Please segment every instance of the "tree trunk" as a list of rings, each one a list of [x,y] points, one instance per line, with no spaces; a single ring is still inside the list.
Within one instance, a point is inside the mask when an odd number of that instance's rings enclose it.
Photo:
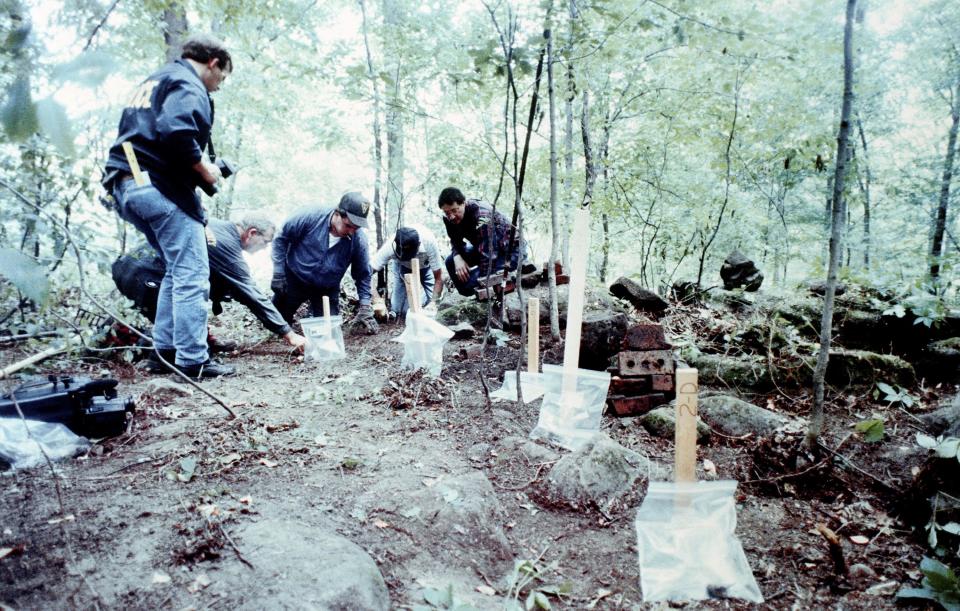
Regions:
[[[570,264],[570,238],[571,216],[573,204],[573,104],[576,94],[576,88],[573,64],[571,60],[574,41],[574,25],[577,14],[575,0],[570,0],[568,12],[568,38],[565,51],[567,71],[567,94],[565,98],[564,158],[564,177],[563,181],[564,203],[564,229],[562,243],[562,262],[564,269],[568,269]]]
[[[872,177],[869,162],[867,143],[861,119],[857,117],[857,125],[860,138],[864,170],[864,179],[859,181],[864,200],[863,231],[862,237],[863,259],[864,268],[869,271],[870,267],[871,241],[871,193]]]
[[[948,140],[941,183],[940,197],[934,227],[931,251],[931,257],[930,278],[936,283],[939,278],[941,266],[940,258],[943,253],[944,242],[952,177],[958,130],[960,123],[960,83],[957,83],[955,89],[950,92],[952,122],[948,136]]]
[[[188,30],[188,26],[186,14],[183,4],[179,1],[173,1],[163,11],[164,33],[164,40],[167,46],[166,59],[168,62],[176,60],[180,57],[182,43]]]
[[[226,189],[223,197],[217,199],[217,209],[219,213],[216,218],[228,219],[232,210],[236,188],[237,181],[240,175],[239,174],[226,181]],[[246,116],[242,111],[236,118],[234,126],[236,133],[236,137],[234,141],[232,150],[229,156],[234,159],[238,159],[243,143],[244,127]],[[218,155],[222,152],[218,150]]]
[[[394,74],[394,90],[387,95],[391,102],[387,106],[386,112],[387,164],[387,178],[386,193],[384,197],[384,206],[387,218],[384,234],[388,234],[403,223],[405,163],[404,138],[404,126],[401,95],[401,83],[402,79],[401,60],[398,56],[391,70]],[[391,0],[383,0],[383,11],[385,22],[390,32],[397,31],[404,26],[401,5]],[[390,218],[390,206],[396,213]]]
[[[701,241],[702,247],[699,260],[696,284],[698,291],[701,286],[706,257],[709,249],[717,236],[722,225],[725,212],[729,202],[730,189],[732,181],[731,150],[735,135],[739,109],[739,96],[742,85],[740,73],[738,72],[734,93],[734,102],[733,115],[725,151],[725,192],[716,223],[708,240]]]
[[[603,138],[600,147],[600,166],[602,170],[602,182],[601,189],[603,194],[604,202],[609,200],[609,169],[608,161],[609,157],[610,125],[609,107],[607,103],[604,103],[605,112],[602,132]],[[609,223],[608,215],[605,211],[602,215],[603,239],[603,256],[600,270],[601,282],[606,285],[609,266],[610,238]]]
[[[592,140],[590,135],[589,116],[590,110],[589,91],[585,89],[583,95],[581,114],[581,131],[584,153],[585,185],[582,207],[588,207],[592,202],[597,173],[592,146]],[[606,257],[606,249],[608,248],[607,237],[607,233],[605,230],[603,243],[604,253],[604,260]],[[606,219],[605,214],[602,218]]]
[[[603,212],[602,215],[603,240],[602,245],[602,257],[600,269],[600,282],[605,285],[607,282],[608,268],[609,262],[610,242],[609,221],[607,213]]]
[[[373,199],[374,219],[377,248],[381,247],[384,242],[386,233],[384,228],[385,220],[381,198],[382,168],[382,146],[380,116],[380,108],[381,104],[378,78],[375,71],[369,43],[369,28],[367,19],[366,6],[364,0],[358,0],[362,18],[362,30],[367,66],[367,74],[371,84],[373,101],[373,120],[372,125],[373,147],[374,182]],[[386,269],[380,271],[380,285],[386,288],[388,284],[386,280]]]
[[[557,196],[557,161],[556,138],[556,110],[554,89],[553,51],[551,30],[547,28],[544,33],[547,59],[549,121],[550,134],[549,138],[550,158],[550,199],[551,221],[551,255],[547,265],[550,302],[550,327],[551,337],[555,340],[560,340],[559,314],[555,267],[554,263],[560,257],[560,226]],[[548,8],[548,25],[550,10]]]
[[[843,233],[845,228],[846,204],[844,197],[844,185],[849,154],[849,143],[850,121],[854,95],[853,88],[854,75],[853,24],[857,0],[848,0],[844,32],[844,68],[843,95],[839,131],[837,139],[837,153],[833,187],[831,225],[828,271],[821,322],[820,347],[813,378],[814,392],[814,404],[811,412],[810,423],[806,436],[807,447],[814,447],[823,431],[824,419],[824,394],[825,378],[831,345],[834,302],[837,282],[837,272],[842,252]]]

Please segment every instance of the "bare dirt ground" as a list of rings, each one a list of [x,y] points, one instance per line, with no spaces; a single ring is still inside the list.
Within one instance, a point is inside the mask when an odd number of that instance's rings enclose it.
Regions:
[[[366,551],[384,576],[391,608],[453,608],[452,599],[478,609],[495,609],[538,589],[554,609],[639,609],[668,607],[642,603],[634,520],[646,483],[626,502],[606,508],[558,506],[547,501],[537,486],[552,463],[550,453],[534,455],[514,438],[525,438],[536,423],[539,404],[487,403],[480,380],[482,367],[457,355],[471,341],[447,344],[441,382],[400,370],[399,326],[385,326],[377,337],[348,336],[348,358],[335,364],[303,364],[274,338],[229,357],[242,374],[202,384],[235,405],[236,420],[195,390],[189,395],[149,388],[150,377],[127,365],[108,362],[47,361],[40,371],[98,374],[105,370],[121,380],[121,393],[136,396],[138,409],[128,434],[96,443],[84,456],[56,464],[56,479],[47,467],[4,473],[0,479],[0,548],[11,549],[0,560],[0,601],[15,609],[90,608],[209,609],[310,607],[325,578],[301,550],[305,532],[337,533]],[[791,439],[760,446],[756,440],[713,437],[698,458],[712,461],[721,479],[738,479],[737,532],[766,601],[762,609],[871,609],[892,607],[898,588],[917,583],[924,546],[890,513],[898,494],[911,483],[911,468],[924,462],[910,417],[895,410],[887,414],[887,441],[870,445],[852,433],[851,425],[876,408],[866,396],[832,396],[825,444],[841,455],[809,464],[801,476],[786,468]],[[480,472],[493,488],[449,488],[442,496],[452,504],[481,500],[493,507],[486,523],[438,527],[425,494]],[[673,443],[649,436],[635,421],[605,417],[602,429],[620,444],[669,466]],[[518,347],[489,348],[487,383],[496,388],[504,368],[516,363]],[[839,576],[817,523],[824,523],[838,534],[850,576]],[[529,560],[531,582],[519,592],[509,576],[515,562]],[[771,396],[772,406],[787,413],[804,412],[807,399]],[[735,609],[754,607],[741,601],[715,600],[689,605],[696,608]],[[23,357],[24,351],[7,350],[4,363]],[[321,561],[328,551],[319,546],[311,552]],[[267,538],[257,534],[256,525],[267,526]],[[271,541],[279,552],[265,553]]]

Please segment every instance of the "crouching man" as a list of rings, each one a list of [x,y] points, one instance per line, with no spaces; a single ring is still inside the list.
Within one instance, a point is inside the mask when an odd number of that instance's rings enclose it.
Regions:
[[[526,245],[519,240],[519,236],[508,219],[485,202],[472,199],[467,201],[460,189],[449,187],[442,191],[437,202],[444,216],[444,224],[451,243],[452,251],[446,260],[446,268],[455,287],[461,295],[472,296],[480,285],[480,279],[490,275],[502,274],[504,267],[514,271],[525,256]]]
[[[360,305],[355,319],[369,335],[378,331],[371,304],[371,290],[368,245],[365,231],[370,202],[357,191],[344,194],[336,208],[314,207],[303,210],[287,219],[273,243],[273,278],[271,286],[274,292],[273,303],[288,324],[292,323],[294,315],[304,302],[309,301],[311,316],[322,316],[322,297],[328,296],[332,314],[339,314],[339,295],[342,278],[349,266],[356,286]]]
[[[233,300],[247,307],[268,330],[281,336],[293,347],[302,350],[306,339],[292,330],[269,299],[255,284],[242,253],[256,253],[270,245],[275,233],[275,225],[268,219],[254,215],[248,215],[238,222],[210,219],[207,228],[207,248],[210,278],[210,292],[214,314],[222,312],[221,301]],[[113,265],[113,278],[120,292],[132,300],[145,316],[154,323],[159,291],[157,277],[162,278],[165,272],[163,261],[147,244],[118,259]],[[166,368],[152,352],[145,368],[154,373],[166,372]],[[161,356],[170,363],[174,362],[175,350],[161,351]],[[211,350],[216,350],[218,343],[208,333],[208,344]]]
[[[426,307],[439,301],[443,291],[442,274],[442,260],[434,234],[428,229],[420,225],[412,224],[398,229],[394,241],[385,243],[374,256],[371,262],[372,274],[376,274],[389,264],[393,281],[390,307],[388,312],[381,298],[375,296],[373,306],[378,315],[392,320],[404,315],[409,307],[403,276],[412,272],[412,259],[419,259],[422,300],[421,307]]]

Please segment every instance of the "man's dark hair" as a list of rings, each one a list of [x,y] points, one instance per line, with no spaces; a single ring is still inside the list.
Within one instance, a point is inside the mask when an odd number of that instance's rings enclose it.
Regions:
[[[192,35],[182,45],[181,59],[191,59],[204,64],[215,58],[218,59],[222,70],[229,72],[233,72],[233,65],[231,56],[229,52],[221,41],[209,35]]]
[[[457,204],[461,204],[465,202],[465,197],[459,189],[453,187],[449,187],[442,190],[438,199],[438,207],[443,207],[444,205]]]

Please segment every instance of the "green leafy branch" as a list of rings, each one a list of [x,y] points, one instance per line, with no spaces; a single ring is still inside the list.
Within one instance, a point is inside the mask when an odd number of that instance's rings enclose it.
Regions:
[[[920,599],[934,601],[940,604],[947,611],[960,611],[960,581],[955,573],[946,565],[935,559],[926,557],[921,561],[920,570],[924,575],[920,588],[903,588],[896,594],[897,598],[910,599]]]

